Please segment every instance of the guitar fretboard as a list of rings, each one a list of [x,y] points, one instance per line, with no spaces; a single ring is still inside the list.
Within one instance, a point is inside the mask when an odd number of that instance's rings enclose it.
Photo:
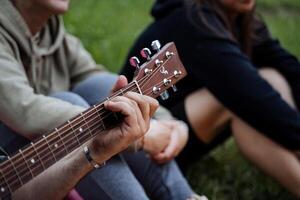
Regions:
[[[112,125],[111,122],[119,120],[118,115],[109,111],[104,108],[104,103],[102,102],[91,107],[52,131],[36,141],[31,143],[12,156],[2,163],[1,164],[0,188],[2,195],[6,193],[10,194],[23,185],[44,171],[58,161],[85,143],[99,133],[103,131]],[[138,92],[141,93],[137,82],[131,82],[125,89],[121,90],[106,99],[108,100],[117,96],[122,95],[128,91]]]
[[[42,137],[31,143],[23,148],[17,153],[0,164],[0,199],[4,199],[19,188],[60,160],[68,154],[84,144],[96,135],[113,126],[117,123],[121,122],[122,116],[117,113],[112,113],[104,108],[104,103],[102,102],[93,106]],[[108,100],[117,96],[120,96],[129,91],[137,92],[155,98],[171,87],[173,88],[174,84],[186,76],[186,71],[179,58],[174,43],[168,43],[160,50],[149,59],[145,63],[139,67],[135,77],[135,81],[131,82],[126,88],[118,91],[109,97]]]

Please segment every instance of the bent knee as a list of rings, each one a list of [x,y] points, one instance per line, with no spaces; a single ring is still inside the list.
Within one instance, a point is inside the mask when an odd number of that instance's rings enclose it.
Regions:
[[[279,88],[284,87],[288,87],[289,89],[289,85],[287,81],[282,74],[277,71],[277,70],[270,68],[264,68],[259,70],[259,74],[273,87],[278,90]]]
[[[264,68],[259,70],[259,74],[274,88],[289,105],[295,108],[295,104],[293,99],[291,89],[288,82],[282,74],[276,70],[271,68]]]

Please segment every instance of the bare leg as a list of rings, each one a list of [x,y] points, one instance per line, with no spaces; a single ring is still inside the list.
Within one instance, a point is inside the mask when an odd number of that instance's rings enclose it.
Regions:
[[[275,143],[238,118],[232,115],[206,90],[200,90],[190,95],[186,98],[185,105],[186,112],[190,123],[198,137],[205,142],[210,142],[215,136],[220,128],[231,119],[232,121],[232,125],[233,135],[240,150],[247,158],[266,173],[274,178],[290,191],[300,198],[300,164],[299,160],[294,153],[286,149]],[[291,106],[295,108],[290,89],[287,83],[279,73],[271,69],[263,69],[260,72],[263,77],[272,85]],[[198,111],[195,107],[201,108],[201,112]]]
[[[219,101],[215,98],[213,96],[207,89],[203,89],[195,92],[191,94],[186,98],[185,103],[185,108],[187,117],[193,129],[197,136],[202,142],[209,143],[212,141],[219,132],[226,124],[230,119],[230,115],[226,108],[221,105]],[[200,110],[194,108],[200,108]]]
[[[257,166],[263,171],[274,178],[291,192],[300,198],[300,164],[299,160],[296,155],[292,152],[282,147],[265,136],[257,131],[246,123],[237,117],[233,117],[232,123],[232,127],[233,135],[237,144],[239,148],[246,158],[247,158]],[[259,72],[281,95],[283,99],[295,108],[295,105],[292,98],[291,92],[287,83],[284,79],[280,74],[273,70],[265,69]]]

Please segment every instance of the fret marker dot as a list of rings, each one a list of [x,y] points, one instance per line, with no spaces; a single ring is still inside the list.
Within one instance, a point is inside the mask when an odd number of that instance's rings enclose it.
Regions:
[[[56,144],[53,146],[56,148],[59,146]]]
[[[35,160],[33,158],[29,161],[33,164],[35,163]]]
[[[1,192],[5,192],[5,188],[3,187],[1,187]]]
[[[83,129],[81,128],[79,128],[79,132],[83,132]]]

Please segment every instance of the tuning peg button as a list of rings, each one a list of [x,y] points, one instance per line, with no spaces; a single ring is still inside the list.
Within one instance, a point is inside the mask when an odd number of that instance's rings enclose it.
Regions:
[[[180,78],[178,77],[183,74],[181,73],[183,72],[175,70],[174,73],[175,78]]]
[[[165,56],[166,54],[166,58],[169,58],[175,54],[172,52],[166,51]]]
[[[134,56],[135,57],[132,57],[129,59],[130,65],[136,68],[140,68],[139,67],[140,62],[138,58]]]
[[[161,46],[160,42],[158,41],[160,40],[154,40],[153,42],[152,40],[151,46],[154,51],[158,52],[160,50]]]
[[[163,81],[164,85],[167,86],[171,83],[171,79],[166,79],[166,77]]]
[[[149,61],[151,59],[150,55],[151,57],[151,52],[149,48],[143,48],[140,52],[141,56]]]
[[[160,93],[160,96],[162,100],[167,100],[169,97],[169,95],[168,91],[164,91],[161,95]]]
[[[153,91],[154,94],[158,94],[160,92],[161,88],[154,86],[152,91]]]
[[[163,61],[158,59],[155,60],[155,65],[158,67],[162,66],[160,65],[163,64]]]

